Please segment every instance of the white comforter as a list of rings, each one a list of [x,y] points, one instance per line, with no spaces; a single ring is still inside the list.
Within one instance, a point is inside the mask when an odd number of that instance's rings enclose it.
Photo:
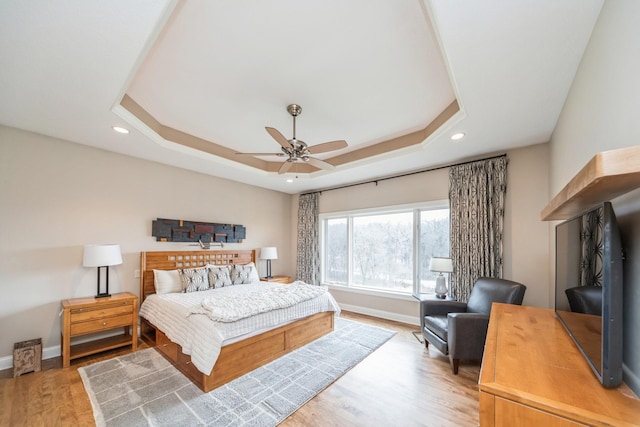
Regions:
[[[140,309],[140,315],[164,332],[167,337],[181,346],[184,353],[190,355],[193,364],[202,372],[206,374],[210,373],[223,345],[240,340],[290,322],[319,312],[328,311],[341,312],[338,304],[328,292],[314,298],[303,301],[291,306],[262,313],[233,322],[217,322],[210,319],[202,308],[202,300],[213,299],[221,295],[228,299],[234,296],[243,299],[243,295],[254,294],[260,290],[280,288],[286,285],[262,282],[254,284],[239,285],[198,292],[184,293],[172,293],[160,295],[151,295],[146,298]]]
[[[311,286],[299,280],[289,285],[269,287],[262,286],[254,291],[240,294],[236,293],[215,296],[211,298],[205,298],[202,302],[200,308],[194,308],[192,314],[206,314],[211,320],[219,322],[233,322],[262,313],[289,307],[301,302],[315,298],[327,292],[328,288],[323,286]]]

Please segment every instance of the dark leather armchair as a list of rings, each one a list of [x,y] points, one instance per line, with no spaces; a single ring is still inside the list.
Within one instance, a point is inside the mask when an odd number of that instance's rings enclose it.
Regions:
[[[565,290],[566,295],[572,312],[602,316],[602,287],[598,286],[580,286],[578,287],[570,288]]]
[[[488,326],[491,305],[495,302],[521,305],[527,287],[522,284],[508,280],[491,278],[479,278],[475,283],[472,289],[467,303],[444,300],[427,300],[421,302],[421,325],[426,348],[431,343],[440,351],[449,357],[453,373],[458,374],[459,359],[472,360],[481,360],[483,353]]]

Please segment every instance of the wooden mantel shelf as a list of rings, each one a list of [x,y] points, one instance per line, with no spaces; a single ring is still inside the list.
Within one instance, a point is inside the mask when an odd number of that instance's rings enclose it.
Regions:
[[[596,154],[541,212],[541,219],[545,221],[567,219],[577,215],[600,203],[607,201],[640,187],[640,145],[616,150],[607,151]]]

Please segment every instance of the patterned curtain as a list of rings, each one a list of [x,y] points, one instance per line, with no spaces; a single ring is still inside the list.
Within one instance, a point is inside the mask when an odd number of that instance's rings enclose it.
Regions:
[[[581,244],[581,286],[602,286],[602,275],[603,235],[603,230],[604,210],[600,208],[591,211],[583,215],[581,219],[581,232],[580,236]]]
[[[318,285],[320,281],[320,265],[319,236],[318,193],[302,194],[299,199],[298,214],[297,257],[297,279],[310,284]]]
[[[466,302],[475,281],[481,277],[501,278],[503,265],[503,229],[504,207],[507,182],[507,156],[499,157],[450,167],[450,226],[451,256],[455,270],[451,275],[451,293],[460,301]]]

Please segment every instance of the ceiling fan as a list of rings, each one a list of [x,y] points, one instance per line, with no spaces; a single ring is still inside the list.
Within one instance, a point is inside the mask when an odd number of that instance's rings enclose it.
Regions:
[[[287,172],[295,162],[299,161],[306,162],[316,167],[327,170],[335,168],[335,166],[327,162],[317,158],[311,157],[312,154],[317,154],[340,149],[347,147],[347,142],[343,140],[332,141],[310,146],[303,141],[296,138],[296,117],[302,113],[302,107],[296,104],[291,104],[286,109],[293,118],[293,138],[288,140],[277,129],[269,127],[265,127],[266,131],[281,145],[281,152],[277,153],[235,153],[241,155],[259,156],[274,155],[287,158],[278,171],[279,175]]]

